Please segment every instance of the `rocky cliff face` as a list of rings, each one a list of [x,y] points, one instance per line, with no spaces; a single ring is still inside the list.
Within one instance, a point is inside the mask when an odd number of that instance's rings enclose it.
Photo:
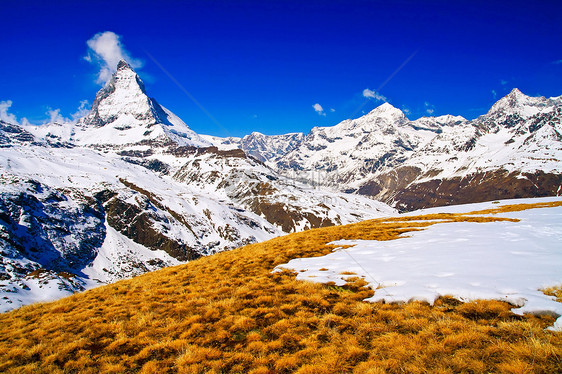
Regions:
[[[294,133],[279,135],[268,136],[254,131],[252,134],[244,136],[240,141],[239,147],[249,155],[263,162],[270,160],[275,160],[296,149],[304,139],[304,135],[301,133]]]

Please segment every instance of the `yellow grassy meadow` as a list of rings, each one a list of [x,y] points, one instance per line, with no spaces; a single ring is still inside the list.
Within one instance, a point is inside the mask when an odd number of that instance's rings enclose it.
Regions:
[[[326,255],[335,248],[326,243],[341,239],[394,240],[411,231],[422,230],[429,225],[463,221],[477,222],[510,221],[493,214],[562,204],[562,203],[522,204],[466,214],[440,214],[372,220],[351,225],[311,230],[240,248],[88,291],[51,303],[31,305],[0,315],[0,372],[13,373],[296,373],[474,373],[487,372],[510,373],[562,373],[562,333],[544,330],[555,321],[553,317],[517,316],[510,311],[511,305],[502,302],[481,300],[469,303],[462,303],[450,297],[441,297],[432,307],[426,303],[414,302],[401,305],[363,302],[375,291],[365,287],[365,282],[351,274],[346,287],[297,281],[292,271],[272,272],[273,268],[294,258]],[[544,290],[560,297],[560,287]]]

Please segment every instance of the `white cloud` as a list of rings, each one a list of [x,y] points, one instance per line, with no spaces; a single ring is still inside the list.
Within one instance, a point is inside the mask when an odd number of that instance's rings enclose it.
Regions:
[[[76,112],[71,115],[71,119],[63,116],[60,109],[55,109],[49,108],[45,113],[48,117],[41,121],[34,122],[35,125],[39,123],[45,124],[54,123],[76,123],[78,119],[82,118],[89,113],[89,108],[90,106],[87,100],[82,100]],[[10,99],[5,101],[0,101],[0,120],[11,124],[23,126],[30,126],[32,125],[25,117],[18,121],[17,117],[13,114],[8,112],[13,103]]]
[[[5,101],[0,101],[0,120],[11,124],[15,124],[15,125],[19,124],[15,115],[11,113],[8,112],[13,103],[10,99]]]
[[[331,107],[330,112],[335,112],[335,110],[336,109],[332,108]]]
[[[326,116],[326,113],[325,113],[323,108],[322,107],[319,103],[317,103],[312,106],[315,111],[320,115],[322,116]]]
[[[378,101],[382,101],[387,102],[387,98],[379,93],[373,90],[367,88],[363,90],[363,93],[362,93],[365,98],[370,98],[374,99]]]
[[[141,68],[144,63],[140,60],[132,58],[120,40],[120,36],[110,31],[96,34],[90,40],[86,41],[89,48],[87,56],[84,57],[85,60],[93,64],[98,65],[100,70],[98,74],[97,83],[104,85],[108,81],[116,70],[118,62],[122,59],[126,60],[133,68]]]
[[[85,116],[89,113],[90,109],[90,105],[88,101],[89,100],[82,100],[76,112],[71,115],[72,117],[73,122],[75,122],[79,119]]]
[[[434,113],[435,109],[435,107],[433,105],[426,101],[424,104],[425,110],[427,114],[432,115]]]
[[[81,118],[87,115],[89,111],[90,106],[88,100],[81,100],[80,104],[75,113],[71,114],[71,118],[67,118],[60,114],[61,109],[54,109],[50,108],[46,113],[48,117],[43,123],[45,124],[52,123],[75,123]]]
[[[497,92],[495,90],[491,90],[491,92],[493,96],[494,99],[498,98],[497,97]]]
[[[30,125],[30,123],[26,118],[22,118],[19,122],[14,114],[10,113],[9,114],[9,109],[12,105],[14,103],[10,100],[5,100],[7,101],[0,101],[0,120],[14,125],[18,125],[25,126]]]
[[[408,108],[404,106],[402,106],[401,109],[403,113],[407,116],[411,115],[411,110]]]
[[[49,108],[49,110],[45,113],[49,116],[49,120],[48,118],[45,123],[65,123],[71,121],[60,114],[60,109],[53,109]]]

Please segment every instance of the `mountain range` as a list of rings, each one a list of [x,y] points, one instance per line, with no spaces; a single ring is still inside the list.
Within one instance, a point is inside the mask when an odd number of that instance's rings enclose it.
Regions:
[[[507,96],[496,102],[488,112],[471,121],[458,116],[423,117],[411,122],[401,110],[386,102],[360,118],[347,120],[331,127],[315,127],[307,134],[293,134],[269,136],[255,133],[238,140],[239,147],[283,174],[310,184],[327,186],[344,192],[370,196],[403,211],[446,205],[478,202],[497,199],[558,195],[562,183],[562,96],[550,98],[527,96],[515,88]]]
[[[242,138],[221,138],[195,133],[179,118],[148,95],[144,84],[126,61],[120,61],[111,80],[97,94],[89,114],[74,123],[52,123],[36,127],[0,122],[0,292],[0,310],[4,311],[35,301],[56,298],[80,290],[289,233],[320,227],[345,224],[427,207],[509,198],[558,195],[562,182],[562,98],[527,97],[516,89],[496,103],[487,113],[471,121],[458,116],[425,117],[411,122],[403,112],[386,102],[361,118],[346,120],[332,127],[315,127],[307,134],[265,135],[255,132]]]

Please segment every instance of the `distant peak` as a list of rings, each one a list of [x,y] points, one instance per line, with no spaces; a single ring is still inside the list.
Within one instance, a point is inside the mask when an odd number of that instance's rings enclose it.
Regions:
[[[382,103],[379,107],[375,108],[375,110],[387,111],[388,110],[397,109],[389,103],[387,102]]]
[[[510,114],[517,114],[522,117],[526,118],[539,110],[541,106],[545,104],[545,97],[535,97],[524,95],[518,88],[514,88],[511,92],[496,102],[487,113],[489,115],[493,115],[505,113]]]
[[[368,113],[368,116],[394,116],[405,117],[404,113],[399,109],[387,102],[385,102]]]
[[[499,100],[508,102],[512,105],[526,100],[530,97],[522,93],[518,88],[514,88],[503,98]]]
[[[498,100],[492,107],[489,112],[495,112],[504,110],[507,108],[514,108],[523,105],[528,104],[531,98],[524,94],[517,88],[513,88],[510,93]]]
[[[513,97],[518,97],[516,98],[523,97],[527,97],[526,95],[521,92],[518,88],[513,88],[512,91],[506,96]]]

